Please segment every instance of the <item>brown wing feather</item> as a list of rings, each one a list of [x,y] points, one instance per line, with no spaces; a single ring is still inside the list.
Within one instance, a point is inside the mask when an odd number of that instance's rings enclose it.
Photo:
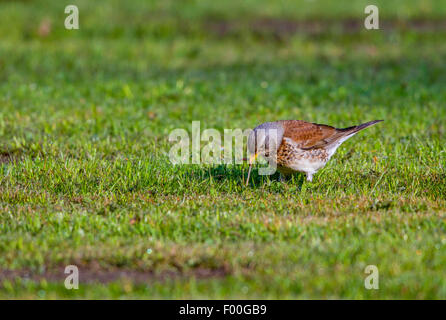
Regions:
[[[284,128],[284,137],[288,137],[297,143],[299,148],[306,149],[313,149],[326,147],[336,142],[340,139],[344,137],[355,133],[384,120],[376,120],[361,124],[361,125],[340,129],[330,126],[321,124],[311,123],[299,120],[285,120],[281,121]]]
[[[336,140],[339,133],[337,129],[331,126],[312,123],[307,122],[299,120],[283,120],[282,123],[285,129],[284,133],[284,137],[287,137],[293,140],[301,149],[319,148]]]

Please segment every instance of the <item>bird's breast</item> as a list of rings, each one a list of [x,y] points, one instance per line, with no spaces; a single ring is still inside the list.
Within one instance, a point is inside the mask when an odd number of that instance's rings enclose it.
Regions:
[[[326,164],[330,157],[330,155],[325,149],[321,148],[306,150],[301,149],[297,145],[288,139],[284,139],[278,151],[277,156],[277,164],[282,167],[302,172],[315,172],[321,168]]]

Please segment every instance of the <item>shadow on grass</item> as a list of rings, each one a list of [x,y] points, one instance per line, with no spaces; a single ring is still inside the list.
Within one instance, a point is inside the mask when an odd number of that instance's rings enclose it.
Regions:
[[[186,175],[189,179],[198,180],[202,182],[209,181],[214,181],[220,184],[231,184],[238,187],[257,188],[261,188],[265,186],[278,185],[284,184],[296,186],[300,190],[305,180],[305,178],[303,174],[298,173],[291,175],[284,181],[280,181],[280,175],[277,171],[271,175],[260,175],[258,172],[259,167],[255,165],[252,169],[248,185],[246,187],[246,180],[248,176],[248,165],[227,165],[221,164],[221,165],[205,167],[197,167],[188,172]]]

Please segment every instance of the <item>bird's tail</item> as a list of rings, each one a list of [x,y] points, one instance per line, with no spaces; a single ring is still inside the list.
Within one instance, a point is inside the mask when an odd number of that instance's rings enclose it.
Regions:
[[[327,139],[324,139],[324,146],[327,147],[334,145],[338,145],[353,136],[358,132],[379,122],[384,121],[382,120],[376,120],[365,123],[359,125],[341,129],[336,129],[336,134],[335,134],[331,137]]]
[[[335,133],[328,137],[322,139],[312,146],[308,148],[301,148],[305,150],[320,148],[328,148],[331,146],[335,145],[339,146],[340,144],[354,135],[359,131],[364,129],[384,120],[375,120],[359,125],[341,129],[335,129]],[[329,127],[332,128],[334,127]]]
[[[344,133],[344,135],[350,135],[364,129],[384,120],[375,120],[373,121],[367,122],[359,125],[341,129],[338,129],[338,131]]]

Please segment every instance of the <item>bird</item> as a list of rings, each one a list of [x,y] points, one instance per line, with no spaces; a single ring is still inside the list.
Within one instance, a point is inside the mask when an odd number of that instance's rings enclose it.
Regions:
[[[337,128],[327,125],[308,122],[300,120],[280,120],[278,121],[261,123],[251,131],[248,137],[248,150],[250,154],[248,176],[246,182],[248,186],[252,165],[259,155],[263,156],[270,164],[275,164],[278,170],[281,174],[281,180],[290,175],[296,172],[302,172],[306,174],[307,181],[311,182],[315,173],[325,166],[340,145],[360,131],[384,120],[376,120],[364,123],[359,125],[346,128]]]

